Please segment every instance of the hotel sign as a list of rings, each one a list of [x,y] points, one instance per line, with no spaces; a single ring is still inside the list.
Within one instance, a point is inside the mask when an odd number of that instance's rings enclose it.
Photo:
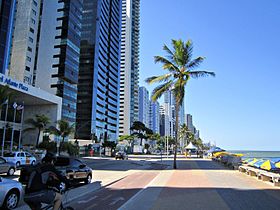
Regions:
[[[10,85],[8,86],[12,87],[28,92],[28,85],[27,87],[24,83],[16,81],[12,79],[7,77],[4,75],[0,75],[0,83],[3,83],[5,85]]]

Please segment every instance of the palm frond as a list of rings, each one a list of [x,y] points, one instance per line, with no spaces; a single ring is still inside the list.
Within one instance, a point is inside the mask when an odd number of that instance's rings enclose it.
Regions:
[[[215,73],[214,72],[202,71],[189,71],[189,75],[193,78],[198,79],[196,78],[211,76],[215,77]]]
[[[188,69],[191,70],[196,68],[200,66],[200,65],[205,59],[205,57],[199,57],[195,59],[190,62],[187,66]]]
[[[170,79],[173,75],[172,73],[167,73],[169,74],[166,74],[158,76],[153,76],[146,79],[145,82],[149,83],[147,84],[152,84],[158,82],[165,82]]]
[[[163,49],[166,53],[167,51],[167,57],[171,60],[173,61],[174,55],[174,53],[169,49],[167,45],[164,44]]]
[[[152,95],[151,97],[153,101],[155,101],[160,98],[163,94],[165,92],[171,88],[173,84],[173,81],[171,80],[167,82],[158,86],[152,91]]]
[[[168,59],[161,56],[154,56],[154,62],[157,63],[161,63],[163,65],[163,69],[171,71],[171,72],[178,71],[178,67],[177,69],[176,65],[173,64],[172,61],[168,60]]]

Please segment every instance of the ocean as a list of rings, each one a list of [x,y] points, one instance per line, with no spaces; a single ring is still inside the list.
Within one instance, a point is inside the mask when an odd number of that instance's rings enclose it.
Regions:
[[[231,150],[227,152],[234,153],[240,153],[245,155],[241,158],[243,159],[248,158],[263,158],[267,159],[274,158],[279,158],[280,160],[280,151],[257,151],[241,150]]]

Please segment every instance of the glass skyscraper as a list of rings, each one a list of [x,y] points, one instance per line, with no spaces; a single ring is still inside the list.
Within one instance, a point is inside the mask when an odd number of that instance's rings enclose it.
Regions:
[[[83,13],[82,24],[81,43],[80,67],[78,87],[77,116],[76,138],[83,139],[91,139],[94,135],[100,142],[109,141],[115,141],[118,136],[119,85],[120,31],[120,15],[121,9],[120,4],[121,0],[83,0]]]
[[[62,12],[62,16],[57,19],[57,20],[62,22],[61,26],[57,26],[57,30],[61,33],[55,38],[60,40],[60,44],[53,46],[61,51],[55,55],[54,54],[54,58],[58,58],[58,63],[54,64],[53,67],[58,69],[57,73],[52,75],[53,78],[57,78],[58,80],[56,84],[52,84],[50,87],[57,88],[57,95],[63,98],[62,105],[62,118],[69,121],[71,123],[76,123],[76,114],[77,92],[77,88],[79,68],[80,46],[81,30],[82,8],[82,0],[58,0],[59,3],[64,3],[63,8],[59,9],[58,8],[58,12]]]
[[[5,72],[8,66],[9,57],[10,45],[12,30],[13,18],[15,6],[15,0],[1,0],[0,3],[0,73],[5,74]]]

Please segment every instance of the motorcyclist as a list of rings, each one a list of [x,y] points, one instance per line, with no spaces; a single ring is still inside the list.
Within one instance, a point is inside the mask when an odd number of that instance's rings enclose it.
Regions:
[[[25,192],[25,196],[24,200],[30,207],[33,210],[41,209],[41,203],[51,204],[54,203],[53,210],[58,210],[61,204],[62,200],[62,195],[58,192],[54,190],[53,183],[60,183],[62,182],[68,185],[68,181],[56,170],[54,166],[54,162],[56,159],[54,155],[48,152],[45,157],[42,159],[42,163],[36,165],[29,178],[29,181],[26,187]]]

